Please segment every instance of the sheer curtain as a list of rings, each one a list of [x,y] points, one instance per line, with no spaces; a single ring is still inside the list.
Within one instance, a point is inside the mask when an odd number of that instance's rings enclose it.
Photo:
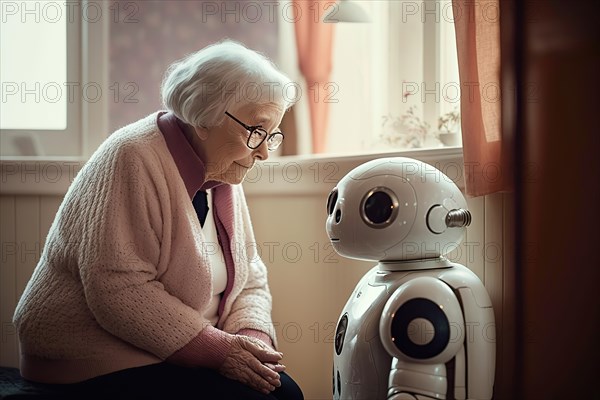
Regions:
[[[322,153],[326,150],[329,108],[324,95],[327,91],[325,86],[329,81],[332,69],[332,56],[334,24],[322,22],[322,13],[330,7],[332,1],[319,1],[293,0],[295,32],[299,66],[300,71],[305,79],[308,90],[307,94],[310,117],[310,123],[312,134],[312,153]]]
[[[500,41],[500,5],[498,0],[452,0],[456,36],[461,94],[461,116],[466,192],[470,196],[480,196],[497,192],[508,190],[511,184],[511,174],[507,154],[507,145],[502,141],[501,120]]]

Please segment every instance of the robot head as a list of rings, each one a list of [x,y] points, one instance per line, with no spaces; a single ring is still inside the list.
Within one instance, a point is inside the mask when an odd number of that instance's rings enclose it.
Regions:
[[[336,252],[345,257],[358,259],[380,261],[396,261],[435,258],[450,252],[457,247],[471,218],[463,195],[453,181],[433,166],[413,159],[396,157],[372,160],[357,167],[343,177],[329,195],[327,202],[327,212],[326,231]]]

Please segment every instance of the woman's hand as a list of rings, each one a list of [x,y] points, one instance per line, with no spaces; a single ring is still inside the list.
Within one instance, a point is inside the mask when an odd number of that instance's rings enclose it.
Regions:
[[[282,353],[277,352],[259,340],[251,337],[240,335],[234,335],[229,353],[219,371],[223,375],[229,378],[243,383],[258,391],[267,394],[274,390],[281,385],[279,374],[286,368],[278,362],[282,359]]]

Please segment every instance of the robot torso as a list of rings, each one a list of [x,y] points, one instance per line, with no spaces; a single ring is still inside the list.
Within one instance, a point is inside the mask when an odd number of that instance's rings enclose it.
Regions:
[[[446,345],[443,341],[459,341],[457,355],[465,354],[463,346],[470,326],[472,335],[480,335],[493,328],[494,318],[489,298],[477,276],[463,265],[439,262],[443,268],[390,271],[381,270],[381,264],[373,268],[360,280],[341,313],[336,329],[333,360],[333,391],[334,399],[372,400],[393,398],[394,393],[403,392],[403,387],[411,386],[412,377],[394,370],[427,368],[429,356],[437,354]],[[436,322],[429,326],[428,318],[435,321],[435,317],[404,316],[410,320],[423,322],[420,329],[409,323],[407,329],[416,331],[404,336],[403,341],[411,345],[416,353],[400,361],[384,347],[380,326],[387,317],[385,312],[386,304],[393,302],[393,297],[414,280],[423,277],[433,278],[456,295],[455,310],[445,310],[463,316],[465,312],[474,314],[455,319],[448,324],[450,328],[440,346],[438,339],[438,350],[431,348],[436,345],[435,337],[443,336],[442,332],[436,332]],[[453,387],[458,399],[467,394],[462,373],[448,375],[443,364],[434,368],[436,372],[422,388],[406,392],[434,398],[446,398],[446,387]],[[484,369],[478,366],[480,379],[485,383],[480,393],[491,392],[495,356],[493,339],[482,342],[488,356],[483,358]],[[436,297],[422,292],[417,299],[424,303]],[[465,365],[465,360],[457,362],[458,369]],[[467,304],[462,310],[460,305],[464,300]],[[456,355],[451,353],[449,358],[455,359]],[[422,350],[425,357],[417,355]],[[395,338],[387,338],[391,344]],[[417,314],[421,311],[417,303]],[[461,291],[470,294],[465,296]],[[403,337],[401,333],[395,336]]]

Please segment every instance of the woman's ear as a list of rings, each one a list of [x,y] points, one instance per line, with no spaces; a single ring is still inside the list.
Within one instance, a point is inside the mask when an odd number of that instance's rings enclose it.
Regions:
[[[194,127],[196,134],[201,140],[205,140],[207,139],[209,135],[208,128],[202,127]]]

